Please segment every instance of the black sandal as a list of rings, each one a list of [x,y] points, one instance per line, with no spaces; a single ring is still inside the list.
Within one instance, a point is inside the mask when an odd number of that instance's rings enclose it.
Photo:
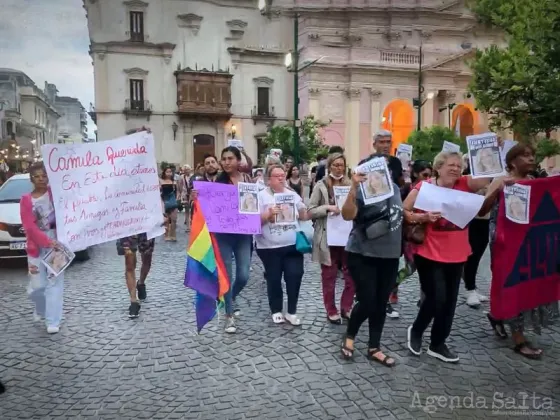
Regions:
[[[386,356],[382,359],[375,357],[378,354],[383,352],[380,348],[376,348],[374,349],[368,349],[368,353],[367,358],[372,361],[374,361],[383,365],[387,367],[394,367],[396,363],[395,359],[390,356],[386,355],[383,356]],[[392,359],[393,361],[392,363],[387,361],[389,360],[387,359]]]
[[[508,338],[508,335],[505,329],[505,327],[502,321],[495,320],[488,312],[487,316],[492,328],[497,336],[502,339],[504,339]]]
[[[339,315],[338,319],[333,319],[329,316],[327,316],[327,319],[329,323],[336,325],[340,325],[342,324],[342,320],[340,316]]]
[[[341,354],[343,359],[346,360],[352,360],[354,355],[354,350],[353,348],[349,348],[346,344],[346,342],[348,338],[347,336],[344,336],[342,343],[341,350]]]
[[[533,347],[529,341],[524,341],[514,347],[514,352],[515,352],[529,359],[534,360],[540,360],[541,358],[543,353],[541,349],[537,349]],[[541,352],[539,353],[525,353],[521,351],[524,349],[537,350],[541,350]]]

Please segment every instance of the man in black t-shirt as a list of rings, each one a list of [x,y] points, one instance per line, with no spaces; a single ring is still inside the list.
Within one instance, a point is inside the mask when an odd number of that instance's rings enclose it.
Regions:
[[[388,159],[388,168],[391,173],[393,182],[400,188],[404,185],[403,170],[402,164],[400,160],[394,156],[391,155],[392,137],[391,131],[382,130],[374,135],[373,140],[373,145],[376,152],[365,159],[361,163],[365,162],[378,154],[386,155]]]

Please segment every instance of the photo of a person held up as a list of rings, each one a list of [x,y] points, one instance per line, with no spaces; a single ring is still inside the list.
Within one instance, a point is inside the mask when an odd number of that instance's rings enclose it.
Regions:
[[[500,173],[503,169],[498,147],[488,147],[470,151],[471,155],[471,160],[473,164],[471,171],[478,175]]]
[[[257,194],[252,192],[243,192],[240,194],[240,198],[239,209],[240,213],[259,214]]]
[[[280,213],[276,215],[276,224],[290,224],[295,223],[296,219],[296,215],[294,203],[283,203],[279,204],[280,208]]]
[[[67,268],[70,264],[74,258],[73,254],[70,250],[54,248],[44,256],[43,262],[49,271],[52,275],[57,276]]]
[[[391,189],[389,184],[389,180],[387,176],[385,171],[374,171],[367,174],[367,178],[363,185],[363,190],[364,198],[367,199],[375,197],[389,193]]]
[[[517,223],[525,224],[529,223],[529,201],[527,197],[523,197],[518,194],[509,194],[504,190],[506,216],[508,219]]]

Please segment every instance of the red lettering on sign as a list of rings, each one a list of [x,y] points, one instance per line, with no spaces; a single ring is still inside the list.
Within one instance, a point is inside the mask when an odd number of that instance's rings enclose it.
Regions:
[[[83,156],[59,156],[57,157],[55,153],[59,150],[56,146],[49,152],[48,159],[48,163],[49,167],[52,172],[65,171],[76,169],[84,167],[100,166],[104,163],[99,156],[92,154],[90,150]]]
[[[106,148],[106,155],[109,162],[114,165],[116,159],[125,158],[123,157],[145,154],[147,154],[146,146],[142,145],[137,144],[133,147],[115,150],[110,146]]]

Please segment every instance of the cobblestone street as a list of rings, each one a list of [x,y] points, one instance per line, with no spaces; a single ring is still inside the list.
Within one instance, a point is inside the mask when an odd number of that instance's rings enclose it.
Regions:
[[[393,370],[368,362],[365,357],[367,326],[362,327],[355,362],[343,362],[338,355],[344,327],[327,324],[323,309],[318,266],[307,261],[299,308],[304,323],[302,327],[274,326],[270,318],[260,262],[255,255],[251,280],[240,299],[242,314],[237,335],[229,336],[222,332],[222,319],[213,321],[200,335],[196,335],[192,295],[183,285],[186,239],[183,235],[178,244],[157,242],[152,271],[148,279],[148,297],[137,320],[127,318],[128,300],[124,282],[123,263],[112,243],[92,248],[90,261],[73,265],[66,275],[65,317],[60,334],[48,336],[42,324],[32,322],[32,309],[25,292],[27,281],[25,267],[3,264],[0,273],[0,376],[8,390],[0,398],[0,419],[232,419],[410,419],[433,418],[481,419],[493,416],[493,401],[501,409],[505,398],[524,392],[557,399],[553,402],[554,418],[560,418],[560,356],[554,342],[560,342],[560,329],[546,330],[542,337],[532,337],[546,352],[543,361],[529,361],[511,351],[511,341],[500,341],[493,336],[483,311],[467,308],[461,295],[450,344],[461,356],[459,365],[446,365],[423,354],[420,358],[412,357],[406,347],[406,329],[416,315],[416,302],[419,294],[416,280],[409,281],[400,293],[399,320],[387,320],[382,343],[397,360],[398,366]],[[487,258],[481,271],[480,288],[487,293],[489,271]],[[522,409],[519,397],[510,410]],[[525,409],[534,409],[532,400],[527,400]],[[439,397],[426,406],[426,397]],[[501,418],[511,418],[515,415],[501,412]],[[450,409],[451,403],[467,407]],[[526,413],[515,418],[530,417]]]

